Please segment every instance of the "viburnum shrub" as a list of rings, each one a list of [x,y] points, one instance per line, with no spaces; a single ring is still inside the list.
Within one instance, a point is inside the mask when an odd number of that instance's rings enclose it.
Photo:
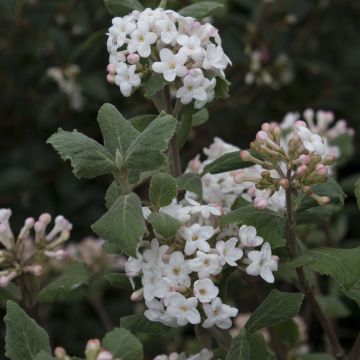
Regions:
[[[105,194],[106,211],[91,227],[102,240],[88,239],[77,245],[64,245],[70,236],[71,224],[61,216],[55,217],[55,227],[47,231],[52,216],[43,213],[37,221],[29,217],[17,236],[13,235],[9,222],[11,210],[0,210],[0,240],[5,249],[1,251],[0,286],[11,291],[10,286],[20,287],[20,296],[16,300],[33,316],[36,301],[53,301],[89,282],[89,273],[105,276],[110,283],[131,290],[130,300],[141,304],[136,313],[122,318],[119,326],[109,331],[102,340],[92,339],[85,345],[85,360],[141,360],[145,355],[137,333],[159,334],[191,324],[197,340],[198,353],[189,356],[175,352],[157,356],[155,360],[208,359],[244,360],[272,359],[297,359],[302,350],[297,345],[277,346],[281,334],[286,337],[287,328],[279,328],[283,323],[298,328],[293,319],[298,313],[304,299],[315,315],[327,338],[327,347],[336,359],[344,360],[348,358],[338,338],[336,330],[320,301],[320,292],[314,279],[314,272],[334,278],[338,290],[359,303],[358,289],[360,249],[314,248],[301,231],[301,225],[323,222],[338,212],[344,202],[345,195],[335,179],[338,161],[346,159],[343,143],[352,141],[353,132],[343,119],[335,122],[333,113],[308,109],[302,113],[288,113],[282,122],[263,123],[248,149],[241,149],[218,138],[204,151],[205,159],[199,155],[184,167],[180,152],[194,125],[205,122],[209,115],[205,107],[211,102],[228,95],[229,84],[224,71],[232,64],[224,52],[219,31],[211,23],[199,21],[219,6],[214,2],[197,2],[179,11],[166,10],[164,1],[155,9],[144,9],[138,1],[125,1],[121,7],[132,10],[128,15],[114,17],[108,31],[107,46],[109,54],[107,81],[116,85],[123,96],[128,97],[138,90],[155,105],[158,116],[143,114],[128,121],[113,105],[105,104],[100,108],[97,119],[103,139],[102,144],[75,130],[71,132],[60,129],[47,140],[64,160],[70,160],[75,177],[91,179],[103,175],[111,175],[113,179]],[[6,355],[12,360],[73,359],[62,346],[51,351],[47,333],[12,300],[7,305]],[[243,315],[227,292],[227,284],[232,278],[254,288],[261,282],[272,284],[282,281],[284,292],[274,289],[240,327]],[[358,359],[359,349],[356,343],[348,359]],[[51,275],[55,272],[62,272],[54,280]],[[141,184],[145,192],[137,191]]]

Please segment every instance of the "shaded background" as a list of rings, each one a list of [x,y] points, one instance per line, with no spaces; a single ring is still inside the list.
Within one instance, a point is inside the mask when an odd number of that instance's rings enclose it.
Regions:
[[[11,207],[14,214],[12,218],[13,228],[18,229],[24,218],[48,212],[54,215],[62,214],[74,224],[73,241],[78,241],[91,233],[90,226],[104,211],[104,193],[111,180],[105,177],[89,181],[75,179],[68,163],[63,163],[50,146],[46,145],[46,139],[59,127],[69,130],[75,128],[99,140],[100,133],[96,121],[97,110],[105,101],[114,104],[127,118],[142,113],[154,113],[155,109],[137,94],[130,98],[123,98],[116,86],[110,85],[105,80],[108,57],[106,47],[106,29],[110,26],[111,18],[101,0],[0,0],[0,165],[0,207]],[[271,1],[249,0],[220,0],[226,7],[213,18],[214,24],[219,28],[225,50],[234,63],[227,75],[232,84],[229,98],[212,104],[210,108],[210,122],[193,129],[191,139],[184,148],[183,165],[210,143],[215,135],[241,147],[246,147],[263,121],[280,121],[288,111],[301,111],[308,107],[334,111],[337,118],[345,118],[356,131],[355,144],[359,144],[360,130],[360,45],[360,2],[347,0],[277,0]],[[69,304],[58,304],[48,309],[52,319],[48,326],[55,345],[61,344],[79,356],[87,339],[102,336],[105,331],[93,309],[84,301]],[[69,72],[75,63],[79,71],[73,79],[83,105],[73,104],[71,99],[48,74],[48,68],[57,67]],[[251,50],[260,50],[262,65],[274,80],[272,84],[246,85],[245,77],[249,70]],[[132,313],[127,293],[108,289],[106,306],[114,323],[118,324],[119,316]],[[350,193],[346,209],[347,219],[345,232],[353,245],[360,236],[360,228],[356,222],[358,216]],[[359,320],[359,310],[350,302],[352,314],[341,326],[341,337],[350,344],[355,334],[354,326]],[[339,172],[340,180],[360,171],[359,147],[355,146],[356,154]],[[254,309],[249,300],[253,295],[247,287],[235,295],[242,311]],[[317,324],[311,324],[313,336],[312,341],[315,348],[320,341]],[[175,9],[187,5],[190,1],[169,1],[169,5]],[[148,353],[165,348],[152,340],[152,345],[147,345]],[[170,335],[175,344],[181,345],[182,339],[174,337],[176,331]],[[150,6],[157,5],[157,1],[145,1]]]

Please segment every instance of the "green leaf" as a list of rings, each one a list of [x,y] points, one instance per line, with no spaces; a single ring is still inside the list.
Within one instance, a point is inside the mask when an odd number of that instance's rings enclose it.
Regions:
[[[264,238],[264,242],[269,242],[272,248],[276,248],[284,246],[286,243],[285,236],[285,226],[286,222],[284,217],[277,213],[269,210],[257,210],[250,205],[248,206],[239,208],[225,215],[220,218],[220,226],[224,227],[229,224],[237,223],[238,224],[252,226],[256,227],[258,235]]]
[[[180,10],[179,13],[183,16],[190,16],[200,20],[212,14],[217,10],[223,7],[223,5],[217,2],[209,1],[199,1],[191,5],[185,7]]]
[[[252,163],[243,161],[240,157],[240,151],[234,151],[236,152],[227,153],[223,155],[217,159],[206,166],[203,171],[202,176],[207,173],[216,174],[236,170],[255,165]]]
[[[0,289],[0,300],[12,300],[17,301],[17,302],[21,300],[21,291],[19,287],[12,282],[10,282],[7,287],[1,288]]]
[[[208,108],[203,108],[192,115],[192,126],[197,127],[195,126],[199,126],[207,122],[209,118],[209,111],[206,109]]]
[[[51,136],[47,141],[47,143],[51,144],[59,154],[63,160],[70,160],[75,176],[79,178],[92,178],[106,174],[111,173],[115,166],[113,157],[111,155],[104,147],[94,140],[75,130],[70,132],[59,129],[59,131]]]
[[[113,181],[107,190],[105,196],[105,202],[107,209],[110,209],[113,204],[117,199],[121,194],[122,196],[122,190],[120,185],[118,185],[116,181]]]
[[[135,140],[139,133],[123,116],[116,108],[116,107],[110,104],[104,104],[99,110],[97,119],[104,139],[104,145],[109,152],[115,157],[116,150],[119,150],[123,158],[124,158],[131,143]]]
[[[360,260],[360,247],[352,249],[321,248],[312,250],[308,250],[304,252],[297,258],[289,262],[288,265],[293,268],[308,266],[313,270],[323,275],[328,275],[334,278],[338,283],[341,286],[346,290],[348,290],[353,287],[360,277],[360,268],[359,264]]]
[[[146,228],[142,212],[142,208],[140,198],[134,193],[122,195],[117,199],[109,210],[95,223],[92,226],[93,231],[102,238],[116,244],[120,248],[128,255],[135,257],[136,255],[136,249],[138,242],[144,233]]]
[[[137,333],[137,332],[163,336],[169,332],[169,328],[162,324],[148,320],[143,314],[137,314],[121,317],[120,322],[120,327],[125,328],[132,332]]]
[[[37,354],[34,360],[55,360],[55,358],[51,356],[51,355],[44,351],[41,351],[41,352]]]
[[[341,166],[345,164],[351,159],[354,154],[355,150],[354,143],[354,138],[348,134],[345,133],[333,139],[329,139],[329,145],[338,147],[340,151],[340,157],[337,157],[336,162],[337,166]]]
[[[254,333],[252,334],[247,334],[247,339],[249,343],[250,353],[250,359],[253,360],[271,360],[273,359],[273,355],[271,351],[267,345],[261,333]]]
[[[346,318],[347,317],[351,314],[349,310],[345,305],[338,297],[329,295],[328,296],[322,295],[321,296],[317,296],[317,299],[326,316],[332,319],[342,318]]]
[[[187,173],[180,176],[176,179],[178,186],[179,190],[185,190],[194,193],[198,196],[199,199],[202,199],[202,182],[200,176],[196,174],[192,173]]]
[[[149,216],[148,220],[154,228],[156,235],[159,234],[164,238],[166,239],[174,236],[181,225],[181,222],[174,218],[164,213],[153,213]]]
[[[50,302],[60,300],[64,298],[68,298],[70,293],[85,285],[89,284],[90,277],[90,273],[85,265],[81,263],[75,263],[42,289],[38,295],[38,300],[44,302]]]
[[[140,170],[142,171],[154,169],[162,165],[165,159],[164,155],[162,153],[167,149],[169,140],[173,137],[177,122],[175,118],[165,113],[161,113],[156,119],[152,121],[148,127],[135,139],[128,150],[128,151],[125,161],[126,166],[130,169]]]
[[[168,83],[164,78],[162,74],[152,73],[148,79],[143,82],[144,92],[144,96],[149,99],[153,98],[157,93],[165,87]]]
[[[156,115],[149,114],[145,114],[143,115],[139,115],[129,119],[129,121],[131,124],[137,131],[141,132],[158,116]]]
[[[37,354],[42,351],[46,353],[50,353],[49,337],[43,328],[40,327],[34,320],[29,317],[24,310],[19,307],[14,301],[8,301],[6,315],[4,319],[6,326],[6,335],[5,340],[6,356],[12,360],[34,360]]]
[[[182,149],[186,142],[189,137],[192,127],[192,116],[190,115],[182,115],[180,123],[177,132],[177,140],[179,148]]]
[[[330,197],[332,204],[340,205],[343,206],[345,201],[346,195],[340,186],[333,178],[329,178],[327,182],[315,185],[312,188],[315,193],[320,196],[326,196]],[[302,193],[296,200],[295,205],[295,210],[298,212],[311,208],[318,206],[318,203],[307,195]]]
[[[219,99],[225,99],[229,97],[230,86],[231,84],[228,80],[217,77],[217,79],[216,77],[217,83],[215,89],[215,97]]]
[[[300,337],[299,327],[296,322],[292,319],[290,319],[277,325],[273,327],[272,327],[276,334],[280,342],[284,344],[289,348],[293,348],[298,344]]]
[[[302,293],[286,293],[276,290],[272,290],[271,292],[263,302],[252,314],[245,326],[248,332],[252,333],[269,326],[274,326],[287,320],[297,315],[298,313],[304,297]]]
[[[102,346],[107,350],[112,353],[114,357],[118,357],[124,360],[140,360],[144,357],[142,344],[140,342],[132,333],[127,330],[123,328],[116,328],[110,332],[106,334],[102,342]]]
[[[177,194],[177,183],[174,177],[168,174],[161,173],[152,177],[150,183],[149,194],[150,200],[153,206],[158,209],[165,206],[169,205],[176,196]]]
[[[360,210],[360,179],[358,179],[355,184],[355,188],[354,192],[357,200],[358,207]]]
[[[130,290],[132,290],[132,287],[130,282],[129,279],[126,274],[122,273],[117,273],[113,272],[115,273],[109,273],[105,275],[106,280],[113,286],[116,287],[123,289]]]
[[[245,331],[241,331],[239,335],[233,340],[225,360],[251,360],[250,355],[250,345],[248,340],[246,336],[246,332]]]
[[[117,16],[121,16],[128,15],[131,11],[136,10],[141,11],[144,9],[140,2],[137,0],[104,0],[106,8],[111,15]]]

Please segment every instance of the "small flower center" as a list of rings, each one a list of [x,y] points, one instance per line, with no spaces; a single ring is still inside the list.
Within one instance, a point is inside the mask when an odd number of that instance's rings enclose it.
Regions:
[[[139,35],[138,37],[138,41],[140,42],[144,42],[145,40],[144,36],[143,35]]]
[[[209,266],[210,265],[210,261],[207,259],[206,258],[203,262],[204,267],[205,266]]]
[[[178,267],[173,267],[173,269],[172,270],[174,275],[178,276],[180,273],[180,268]]]
[[[185,305],[181,305],[180,308],[181,311],[184,312],[188,311],[188,307]]]
[[[201,288],[199,291],[200,295],[206,295],[207,292],[206,291],[204,288]]]
[[[198,240],[198,236],[195,234],[193,235],[192,236],[192,240],[194,241]]]
[[[176,64],[175,63],[171,63],[170,65],[169,63],[169,67],[172,71],[173,70],[176,68]]]

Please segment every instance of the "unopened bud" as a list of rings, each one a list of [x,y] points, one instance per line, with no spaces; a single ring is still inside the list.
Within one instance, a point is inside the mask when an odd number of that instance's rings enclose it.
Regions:
[[[313,192],[310,186],[304,186],[303,188],[303,192],[309,195],[313,193]]]
[[[300,176],[304,174],[308,169],[309,168],[305,165],[302,165],[298,167],[296,171],[297,175]]]
[[[268,205],[268,201],[264,198],[260,197],[259,197],[255,198],[255,199],[253,203],[254,208],[259,209],[266,209]]]
[[[113,356],[110,352],[105,350],[101,350],[96,359],[97,360],[113,360]]]
[[[322,164],[318,164],[315,169],[317,174],[321,176],[327,176],[328,172],[328,170],[326,166]]]
[[[41,265],[35,264],[36,265],[27,266],[24,270],[31,273],[36,276],[39,276],[43,274],[43,267]]]
[[[336,160],[336,159],[335,155],[326,155],[324,159],[323,160],[323,164],[326,165],[330,166],[334,164]]]
[[[301,120],[296,120],[298,121],[295,121],[294,125],[296,128],[301,127],[305,127],[303,126],[307,127],[306,123],[305,122]]]
[[[189,162],[189,167],[192,171],[197,172],[201,167],[201,163],[197,156],[196,158],[195,158]]]
[[[144,289],[142,288],[136,291],[131,294],[130,299],[131,301],[136,302],[141,301],[143,299],[143,295]]]
[[[52,218],[50,214],[46,213],[44,213],[40,215],[39,220],[40,221],[47,225],[50,223]]]
[[[109,74],[111,75],[115,75],[116,73],[116,68],[114,64],[108,64],[106,69]]]
[[[240,158],[244,161],[251,161],[252,157],[249,151],[243,150],[241,151],[240,152]]]
[[[106,79],[110,84],[114,84],[115,82],[115,76],[110,74],[109,73],[106,77]]]
[[[99,353],[101,349],[101,344],[99,339],[91,339],[87,342],[86,346],[85,351],[86,360],[96,360]]]
[[[330,203],[331,202],[331,198],[327,196],[318,196],[317,194],[313,193],[310,196],[316,201],[317,201],[320,206],[324,206]]]
[[[268,135],[265,131],[258,131],[256,135],[256,140],[262,142],[266,141],[267,140],[269,136]]]
[[[269,132],[271,129],[271,125],[268,123],[263,123],[261,127],[262,130],[266,132]]]
[[[139,63],[140,57],[138,54],[132,53],[131,55],[130,53],[127,57],[128,62],[133,65]]]
[[[66,360],[70,359],[67,355],[67,354],[64,348],[62,347],[56,347],[54,351],[55,358],[58,360]]]
[[[280,179],[278,183],[279,183],[280,186],[284,188],[288,188],[289,187],[289,183],[288,179]]]
[[[311,159],[309,155],[303,154],[299,157],[299,162],[304,165],[305,165],[309,164],[310,160]]]

